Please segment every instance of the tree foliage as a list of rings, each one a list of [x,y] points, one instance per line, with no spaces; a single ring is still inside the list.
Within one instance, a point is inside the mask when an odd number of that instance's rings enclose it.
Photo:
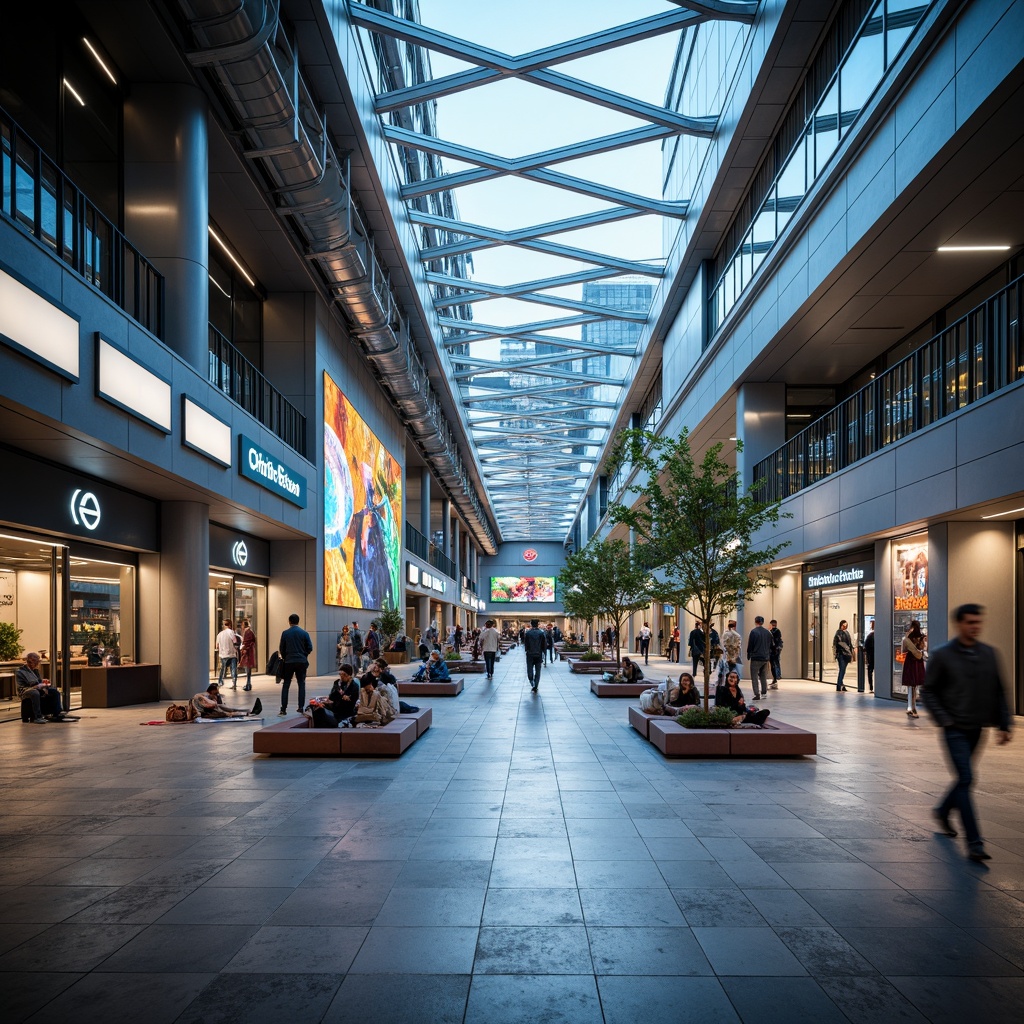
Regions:
[[[615,627],[616,662],[620,661],[620,653],[622,629],[630,612],[647,607],[650,600],[651,573],[644,567],[644,561],[622,540],[592,540],[586,547],[568,557],[560,574],[563,591],[563,605],[568,615],[590,620],[601,615]]]
[[[752,492],[741,493],[737,472],[722,459],[722,443],[711,446],[697,464],[685,428],[678,438],[636,430],[623,431],[617,439],[615,457],[631,462],[641,482],[627,489],[634,497],[631,504],[615,503],[609,506],[610,521],[630,527],[654,572],[653,596],[686,608],[696,618],[706,623],[741,605],[744,600],[774,585],[766,568],[788,544],[755,544],[754,536],[777,524],[781,515],[779,504],[759,501]],[[712,659],[704,658],[704,707],[708,708]]]

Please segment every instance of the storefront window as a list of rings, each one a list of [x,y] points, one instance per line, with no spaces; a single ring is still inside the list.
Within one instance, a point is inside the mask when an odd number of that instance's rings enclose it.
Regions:
[[[928,539],[926,532],[896,541],[893,546],[893,695],[906,697],[906,690],[902,685],[902,668],[905,655],[902,650],[902,642],[913,621],[917,621],[925,635],[927,649],[928,621]]]

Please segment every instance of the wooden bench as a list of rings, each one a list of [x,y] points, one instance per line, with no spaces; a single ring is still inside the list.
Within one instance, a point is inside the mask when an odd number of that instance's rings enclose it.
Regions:
[[[577,674],[599,674],[608,671],[617,671],[619,664],[613,661],[599,660],[584,661],[577,658],[569,657],[567,660],[571,672]]]
[[[403,713],[387,725],[377,729],[315,729],[304,716],[290,718],[259,730],[253,734],[253,753],[290,754],[312,756],[399,756],[431,727],[433,710],[425,707],[417,712]]]
[[[423,681],[401,680],[397,681],[400,697],[417,696],[442,696],[455,697],[464,690],[464,678],[460,677],[445,681]]]
[[[591,681],[590,690],[599,697],[637,697],[643,692],[653,686],[658,686],[657,682],[625,683],[615,683],[596,679]]]
[[[773,718],[760,728],[708,729],[686,729],[669,716],[650,715],[635,707],[629,707],[629,724],[667,756],[731,756],[735,757],[760,756],[800,756],[816,754],[816,734]]]

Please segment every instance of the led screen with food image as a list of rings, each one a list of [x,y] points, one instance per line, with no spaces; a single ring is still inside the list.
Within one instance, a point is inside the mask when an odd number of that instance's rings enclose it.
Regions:
[[[331,378],[324,373],[324,601],[329,605],[366,609],[400,606],[401,570],[402,472],[399,464],[377,438]]]
[[[491,577],[490,600],[494,602],[522,603],[533,602],[543,602],[550,603],[555,601],[555,577],[530,576],[526,577],[517,576],[513,577]]]

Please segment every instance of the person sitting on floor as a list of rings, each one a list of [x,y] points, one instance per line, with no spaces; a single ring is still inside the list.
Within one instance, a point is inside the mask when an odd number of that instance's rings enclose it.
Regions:
[[[259,715],[262,710],[262,702],[258,697],[251,711],[237,708],[230,708],[225,705],[217,683],[211,683],[206,690],[193,696],[191,702],[200,717],[210,719],[242,718]]]
[[[762,725],[771,712],[767,709],[759,710],[753,707],[748,709],[739,686],[739,676],[735,671],[731,671],[727,674],[725,683],[716,690],[715,707],[729,707],[734,713],[733,725],[746,724]]]
[[[59,689],[51,685],[49,679],[43,679],[39,672],[41,660],[37,652],[31,651],[25,654],[25,665],[18,669],[16,675],[16,683],[19,699],[23,701],[27,699],[31,705],[32,719],[33,723],[45,723],[47,719],[58,722],[64,720]]]
[[[681,709],[690,706],[698,706],[701,702],[701,696],[696,686],[692,674],[688,672],[682,672],[679,677],[677,687],[670,687],[668,700],[665,706],[665,714],[677,715]]]
[[[447,663],[441,656],[440,652],[435,650],[430,653],[427,663],[419,668],[412,677],[412,681],[421,681],[428,680],[434,682],[449,681],[451,677]]]
[[[634,663],[628,656],[623,656],[622,658],[620,671],[613,676],[612,682],[619,683],[635,684],[643,680],[644,676],[638,664]]]

